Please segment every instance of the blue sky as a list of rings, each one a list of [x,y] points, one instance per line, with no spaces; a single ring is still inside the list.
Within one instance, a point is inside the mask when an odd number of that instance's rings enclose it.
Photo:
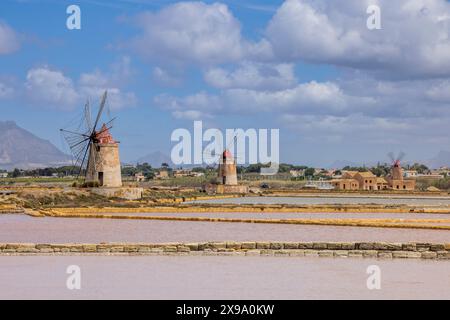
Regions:
[[[113,134],[120,142],[123,161],[132,161],[155,150],[169,154],[173,145],[169,138],[175,128],[192,128],[194,120],[203,120],[205,126],[221,128],[280,128],[281,161],[302,164],[329,165],[335,160],[349,160],[362,163],[387,161],[387,152],[404,150],[410,159],[429,159],[440,150],[450,150],[448,130],[450,115],[450,5],[444,0],[363,1],[349,0],[326,1],[320,0],[257,1],[214,1],[192,2],[132,0],[115,1],[3,0],[0,5],[0,107],[2,120],[13,120],[23,127],[65,149],[58,130],[80,113],[87,97],[97,104],[103,89],[111,91],[109,107],[116,120]],[[374,2],[381,6],[382,30],[368,30],[366,7]],[[66,7],[75,3],[81,7],[81,30],[67,30]]]

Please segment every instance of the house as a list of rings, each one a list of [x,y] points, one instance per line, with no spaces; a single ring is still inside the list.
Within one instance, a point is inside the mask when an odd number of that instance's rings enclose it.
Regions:
[[[135,180],[138,182],[143,182],[145,181],[145,177],[142,172],[139,172],[135,174]]]
[[[6,172],[0,172],[0,178],[7,178],[8,177],[8,173]]]
[[[361,190],[378,190],[377,185],[377,177],[371,172],[359,172],[355,174],[353,178],[359,182],[359,186]]]
[[[154,179],[158,180],[162,180],[167,179],[169,178],[169,174],[167,170],[160,170],[155,173]]]
[[[335,180],[331,180],[331,184],[333,185],[335,189],[342,190],[359,190],[359,183],[357,180],[353,179],[333,179]]]
[[[305,170],[290,170],[290,175],[295,178],[301,177],[305,175],[304,174]]]
[[[417,170],[404,170],[403,174],[404,178],[415,178],[418,174]]]
[[[341,179],[335,179],[331,181],[334,187],[339,190],[367,190],[371,191],[378,190],[383,190],[387,189],[389,185],[387,180],[376,176],[371,172],[345,171],[343,171]]]
[[[389,188],[389,184],[387,180],[385,178],[381,177],[377,177],[376,182],[377,180],[377,190],[387,190]]]
[[[191,172],[191,170],[179,169],[173,171],[173,176],[176,178],[182,177],[186,177],[190,176]]]

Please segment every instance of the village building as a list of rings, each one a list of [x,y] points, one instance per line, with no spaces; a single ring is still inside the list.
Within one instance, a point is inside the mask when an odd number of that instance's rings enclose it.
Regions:
[[[388,180],[382,177],[378,177],[371,172],[343,171],[341,179],[335,179],[331,180],[331,184],[338,190],[364,190],[371,191],[382,190],[386,190],[390,188],[390,185]]]
[[[341,178],[343,179],[335,179],[331,181],[331,183],[334,187],[335,189],[342,190],[359,190],[359,182],[355,179],[347,179]]]
[[[143,182],[145,181],[145,177],[143,173],[141,172],[139,172],[135,174],[135,178],[136,182]]]
[[[154,179],[158,180],[162,180],[169,179],[169,174],[168,170],[160,170],[156,172],[154,176]]]
[[[301,169],[302,170],[290,170],[289,172],[291,177],[297,178],[300,177],[304,176],[304,174],[305,170]]]
[[[369,191],[378,190],[377,185],[377,177],[373,173],[368,171],[369,172],[359,172],[355,174],[353,178],[355,179],[359,182],[359,186],[361,190],[367,190]]]
[[[404,170],[403,175],[406,178],[413,178],[417,177],[418,173],[417,170]]]
[[[190,169],[179,169],[173,171],[173,175],[175,178],[184,177],[199,177],[204,176],[204,173],[202,172],[197,172]]]
[[[387,180],[385,178],[381,177],[377,177],[377,190],[385,190],[389,189],[389,184]]]

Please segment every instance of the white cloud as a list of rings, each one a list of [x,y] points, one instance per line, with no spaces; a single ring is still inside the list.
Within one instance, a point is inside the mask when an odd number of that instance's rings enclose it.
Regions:
[[[369,4],[375,4],[371,0],[337,0],[333,1],[317,0],[286,0],[269,24],[266,33],[277,59],[284,61],[295,61],[304,60],[367,70],[395,77],[437,77],[450,75],[450,3],[444,0],[414,0],[396,1],[380,0],[376,1],[381,7],[382,30],[368,30],[366,26],[367,15],[366,10]]]
[[[351,111],[355,106],[370,108],[374,103],[374,99],[366,97],[351,96],[342,91],[335,83],[328,82],[322,83],[313,81],[308,83],[300,84],[291,89],[265,91],[245,89],[227,89],[216,95],[208,94],[203,92],[179,98],[168,95],[161,95],[155,98],[154,103],[162,109],[171,111],[176,118],[182,118],[185,112],[189,111],[189,115],[196,114],[200,119],[202,116],[211,118],[220,114],[235,114],[243,116],[258,113],[272,113],[278,115],[289,112],[297,113],[328,114],[340,114]]]
[[[206,83],[214,87],[224,89],[234,88],[266,90],[277,90],[291,88],[296,85],[297,82],[294,71],[294,65],[290,64],[272,64],[249,62],[244,62],[237,68],[231,71],[229,71],[223,68],[211,68],[206,71],[204,76]]]
[[[76,82],[59,70],[54,70],[46,66],[30,69],[27,74],[25,85],[24,85],[27,97],[35,104],[46,106],[59,109],[67,110],[83,104],[87,98],[98,99],[106,89],[108,92],[108,98],[107,102],[111,109],[118,109],[135,106],[137,99],[133,92],[123,92],[122,86],[131,73],[129,66],[129,58],[124,58],[119,63],[113,64],[111,73],[104,73],[98,69],[90,73],[85,73],[81,74],[79,80]]]
[[[132,40],[132,46],[139,52],[150,59],[197,63],[198,64],[214,64],[232,61],[237,61],[247,56],[270,56],[270,47],[267,41],[262,41],[258,43],[251,43],[242,38],[240,24],[225,4],[218,3],[208,4],[201,2],[180,2],[166,7],[157,12],[147,12],[140,14],[137,18],[137,23],[142,31],[140,35]]]
[[[170,73],[166,69],[159,67],[155,67],[152,72],[153,80],[158,84],[164,86],[171,87],[175,87],[179,86],[182,82],[182,81],[179,77],[175,76]]]
[[[170,111],[173,116],[178,119],[186,119],[191,120],[211,118],[219,112],[220,112],[223,106],[223,102],[221,101],[220,97],[202,92],[192,95],[180,98],[164,94],[154,98],[154,104],[162,109]]]
[[[314,81],[300,84],[290,89],[274,91],[262,91],[243,89],[233,89],[224,91],[223,95],[230,108],[241,113],[250,112],[269,112],[276,113],[291,112],[321,114],[325,114],[329,113],[334,114],[338,114],[344,112],[348,112],[357,105],[362,108],[371,106],[374,102],[373,98],[354,96],[349,95],[341,90],[337,84],[330,82],[321,83]]]
[[[135,106],[137,102],[137,98],[133,92],[125,92],[120,88],[124,86],[133,73],[130,65],[131,63],[129,57],[122,57],[121,60],[113,64],[109,73],[104,73],[100,70],[96,70],[90,73],[85,73],[81,75],[78,84],[78,88],[79,92],[82,97],[100,97],[104,91],[108,90],[108,103],[111,109],[115,110]]]
[[[18,36],[14,30],[5,23],[4,23],[0,21],[0,54],[8,54],[14,52],[19,49],[20,45],[19,41]]]
[[[28,71],[26,79],[25,87],[27,95],[33,102],[39,102],[52,105],[61,108],[65,109],[73,107],[78,102],[80,97],[76,89],[72,80],[64,75],[61,71],[53,70],[47,67],[42,67],[38,68],[35,68]]]

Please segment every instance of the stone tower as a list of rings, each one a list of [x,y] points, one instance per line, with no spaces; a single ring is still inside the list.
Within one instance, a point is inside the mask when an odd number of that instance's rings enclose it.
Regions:
[[[115,141],[105,124],[101,127],[101,130],[96,133],[95,139],[91,146],[90,151],[87,168],[86,182],[98,182],[100,187],[109,187],[113,188],[122,187],[121,172],[121,168],[119,154],[119,143]]]
[[[219,176],[220,182],[224,185],[236,185],[238,184],[237,177],[237,170],[235,161],[230,151],[226,150],[222,153],[221,158],[219,164]]]
[[[392,167],[391,171],[391,175],[393,180],[403,180],[403,172],[402,168],[400,164],[400,161],[397,160]]]

